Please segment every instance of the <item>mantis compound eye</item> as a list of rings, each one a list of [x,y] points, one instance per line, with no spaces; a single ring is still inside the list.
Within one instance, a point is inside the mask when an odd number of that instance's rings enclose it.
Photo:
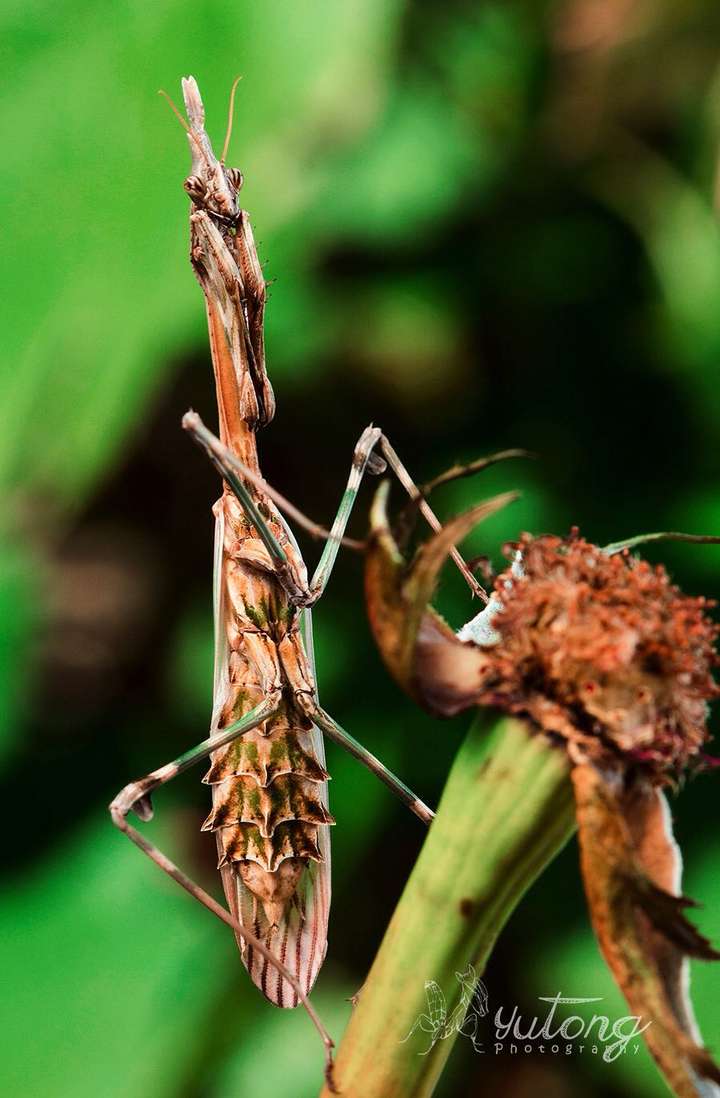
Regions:
[[[191,175],[184,180],[183,187],[195,204],[199,205],[202,204],[206,196],[207,190],[206,185],[200,177],[195,175]]]
[[[228,183],[236,193],[242,188],[244,180],[242,172],[236,168],[225,168],[225,173]]]

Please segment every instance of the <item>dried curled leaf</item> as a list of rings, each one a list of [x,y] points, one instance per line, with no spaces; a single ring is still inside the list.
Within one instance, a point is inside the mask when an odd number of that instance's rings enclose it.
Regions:
[[[594,929],[605,959],[634,1013],[649,1024],[643,1033],[649,1049],[678,1098],[702,1098],[720,1093],[714,1084],[720,1084],[720,1069],[701,1043],[688,993],[688,957],[717,960],[720,956],[687,919],[683,910],[694,903],[680,894],[681,859],[672,835],[670,815],[665,796],[644,777],[629,781],[620,769],[601,769],[586,761],[575,766],[572,773],[576,797],[582,874]]]
[[[481,649],[458,638],[449,626],[429,604],[436,585],[438,574],[454,545],[479,523],[517,497],[514,493],[505,493],[482,503],[453,519],[421,547],[411,564],[406,564],[393,537],[387,515],[388,482],[378,488],[371,512],[371,532],[366,554],[365,575],[366,599],[370,623],[379,649],[389,670],[406,692],[427,709],[439,715],[450,716],[476,703],[488,660]]]

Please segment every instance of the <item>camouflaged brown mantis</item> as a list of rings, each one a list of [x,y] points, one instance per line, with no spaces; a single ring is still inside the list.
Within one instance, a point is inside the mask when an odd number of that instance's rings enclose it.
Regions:
[[[380,429],[368,426],[356,444],[348,484],[330,532],[308,522],[260,477],[255,433],[272,419],[275,399],[266,373],[263,334],[265,284],[248,216],[237,204],[243,175],[216,158],[204,127],[204,109],[194,78],[182,80],[188,123],[179,115],[189,138],[193,170],[183,186],[191,199],[191,262],[205,297],[219,414],[219,439],[207,429],[195,413],[187,413],[182,424],[207,453],[223,477],[223,493],[214,508],[216,519],[214,602],[215,624],[214,704],[209,738],[177,759],[124,788],[109,806],[114,823],[151,859],[235,932],[244,963],[254,983],[270,1001],[284,1008],[304,1004],[324,1039],[329,1065],[332,1042],[307,999],[326,952],[330,886],[329,808],[322,733],[340,743],[379,777],[426,824],[433,812],[379,761],[346,733],[317,703],[310,609],[326,588],[363,473],[390,466],[435,531],[441,526]],[[143,821],[152,818],[151,792],[209,755],[211,764],[205,779],[212,789],[212,810],[203,828],[215,832],[221,875],[229,912],[127,822],[131,810]],[[280,513],[282,508],[327,540],[317,568],[310,581],[293,535]],[[454,547],[451,552],[474,593],[483,591]]]

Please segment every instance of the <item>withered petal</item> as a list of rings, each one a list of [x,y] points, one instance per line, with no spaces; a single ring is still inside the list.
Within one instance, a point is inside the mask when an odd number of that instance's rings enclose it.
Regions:
[[[576,797],[582,874],[594,929],[602,952],[632,1011],[649,1025],[643,1034],[656,1063],[679,1098],[694,1098],[705,1093],[703,1078],[720,1084],[720,1070],[701,1043],[687,989],[688,955],[716,959],[719,955],[687,920],[682,910],[691,902],[679,894],[681,865],[678,848],[672,836],[669,810],[663,794],[643,777],[628,784],[622,770],[601,769],[587,762],[575,765],[572,774]]]
[[[454,546],[459,542],[473,529],[487,518],[518,498],[518,492],[503,493],[483,502],[452,518],[421,547],[408,572],[403,587],[403,593],[408,601],[423,608],[430,602],[435,590],[439,572]]]
[[[416,640],[411,682],[414,697],[431,713],[443,716],[453,716],[478,703],[489,661],[482,649],[471,643],[460,641],[448,625],[430,606],[421,620]]]
[[[460,641],[447,624],[429,605],[440,569],[455,544],[480,522],[516,498],[516,493],[504,493],[480,504],[451,520],[421,548],[411,566],[405,564],[392,534],[387,516],[388,482],[383,482],[376,494],[371,511],[371,531],[365,560],[365,589],[369,619],[377,645],[390,672],[409,695],[436,715],[449,716],[478,703],[487,658],[483,651],[471,643]]]

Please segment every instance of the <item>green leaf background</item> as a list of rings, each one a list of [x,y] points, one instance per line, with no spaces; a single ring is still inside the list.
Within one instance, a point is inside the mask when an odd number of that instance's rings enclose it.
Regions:
[[[310,1096],[321,1084],[322,1051],[306,1017],[274,1011],[249,987],[229,936],[112,831],[104,806],[120,785],[204,737],[210,700],[210,507],[217,485],[178,428],[189,402],[213,415],[203,305],[187,261],[186,139],[156,90],[179,97],[179,76],[193,72],[204,94],[210,132],[220,141],[232,77],[241,74],[230,159],[246,172],[244,196],[272,285],[266,340],[280,410],[262,445],[267,476],[316,518],[327,521],[341,490],[354,440],[370,418],[383,424],[418,477],[493,448],[521,444],[542,454],[539,463],[503,467],[448,488],[437,506],[446,515],[487,494],[518,485],[523,500],[472,535],[467,550],[501,561],[501,545],[521,529],[562,531],[574,522],[599,542],[662,527],[718,533],[720,243],[713,200],[718,131],[720,18],[713,3],[667,4],[634,17],[613,4],[603,33],[593,39],[579,0],[560,5],[332,0],[267,3],[9,2],[0,17],[3,68],[1,205],[4,224],[0,425],[0,808],[7,853],[0,921],[2,1092],[31,1096]],[[317,1004],[338,1036],[423,836],[369,776],[331,748],[335,895],[328,962],[318,985]],[[344,558],[316,621],[321,696],[334,715],[431,800],[439,794],[465,720],[438,724],[418,714],[388,683],[363,621],[359,562]],[[493,998],[527,1004],[552,993],[601,994],[621,1012],[588,928],[571,849],[527,897],[502,939],[487,976]],[[608,1066],[582,1059],[489,1063],[458,1047],[438,1093],[505,1093],[514,1086],[559,1096],[666,1093],[646,1055]],[[714,779],[706,776],[685,788],[675,809],[687,857],[687,890],[706,905],[698,917],[705,931],[720,938]],[[216,888],[212,849],[198,834],[206,792],[190,778],[160,796],[154,834],[209,887]],[[714,548],[671,546],[662,555],[686,589],[714,595],[719,563]],[[720,1049],[720,975],[697,965],[696,1007],[708,1043]],[[457,625],[473,612],[460,582],[449,574],[438,598]],[[362,536],[368,494],[354,522]]]

